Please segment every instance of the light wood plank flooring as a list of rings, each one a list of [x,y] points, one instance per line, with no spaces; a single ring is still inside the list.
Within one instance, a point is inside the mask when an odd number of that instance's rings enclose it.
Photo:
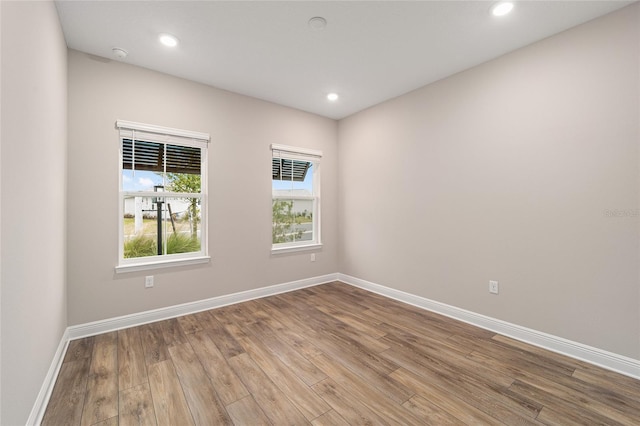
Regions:
[[[495,425],[538,424],[583,425],[593,424],[640,425],[640,381],[611,372],[337,282],[70,342],[66,355],[42,424],[49,425],[316,425]]]

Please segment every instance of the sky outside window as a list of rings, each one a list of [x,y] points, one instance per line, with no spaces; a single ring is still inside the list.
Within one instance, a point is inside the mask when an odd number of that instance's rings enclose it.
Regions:
[[[134,170],[122,170],[122,183],[123,191],[153,191],[155,185],[164,185],[162,176],[155,172],[136,170],[134,174]]]
[[[305,178],[303,182],[299,182],[288,180],[283,175],[283,180],[272,180],[272,189],[275,190],[306,190],[310,195],[314,192],[312,191],[313,183],[313,176],[314,172],[313,168],[314,166],[312,163],[307,172]]]

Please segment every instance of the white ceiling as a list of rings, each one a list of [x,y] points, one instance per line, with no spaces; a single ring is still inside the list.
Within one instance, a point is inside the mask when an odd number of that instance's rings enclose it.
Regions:
[[[119,47],[129,51],[125,62],[336,119],[342,118],[376,104],[489,60],[627,5],[634,1],[517,1],[514,11],[506,17],[496,18],[489,13],[492,1],[279,1],[56,1],[66,41],[70,48],[116,60],[111,48]],[[180,45],[172,49],[159,44],[158,35],[165,32],[179,37]],[[309,18],[323,16],[328,23],[323,31],[313,31],[308,24]],[[332,103],[325,98],[328,92],[337,92],[341,99]]]

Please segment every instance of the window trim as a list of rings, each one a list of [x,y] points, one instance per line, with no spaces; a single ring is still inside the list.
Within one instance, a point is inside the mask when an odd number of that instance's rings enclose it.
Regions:
[[[210,258],[208,251],[208,178],[208,147],[210,140],[210,134],[122,120],[116,120],[116,127],[119,131],[118,135],[119,153],[118,167],[119,171],[118,208],[118,259],[115,269],[116,273],[139,271],[209,262]],[[200,193],[164,193],[167,198],[181,197],[188,198],[198,198],[200,202],[200,218],[201,222],[200,237],[201,248],[199,252],[158,255],[145,257],[129,258],[124,258],[124,222],[123,217],[124,201],[127,196],[152,197],[157,196],[158,192],[148,191],[124,191],[122,178],[123,164],[123,140],[130,138],[165,144],[188,146],[200,149],[201,161],[200,175],[201,179]]]
[[[277,144],[271,144],[270,147],[272,160],[277,152],[285,155],[281,156],[288,159],[303,161],[309,161],[313,163],[313,196],[274,196],[273,191],[273,185],[271,192],[271,199],[277,198],[291,200],[314,200],[313,227],[314,240],[310,241],[287,242],[285,243],[271,244],[271,254],[281,254],[313,250],[318,250],[322,248],[321,231],[321,165],[322,151],[312,149],[295,147]]]
[[[206,263],[210,262],[211,257],[207,255],[203,256],[177,259],[165,259],[153,262],[142,262],[133,264],[119,265],[115,267],[116,274],[140,271],[153,270],[165,268],[183,266]],[[164,255],[168,257],[173,255]],[[135,258],[139,260],[143,258]]]
[[[323,245],[322,243],[312,243],[314,244],[309,244],[284,247],[276,247],[274,248],[272,243],[271,255],[274,255],[301,252],[318,250],[322,249]]]

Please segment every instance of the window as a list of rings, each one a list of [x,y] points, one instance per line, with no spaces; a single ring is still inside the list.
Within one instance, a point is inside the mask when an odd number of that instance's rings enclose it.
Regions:
[[[206,240],[207,232],[206,195],[207,147],[209,138],[207,134],[122,121],[118,121],[115,126],[119,129],[120,143],[120,154],[119,259],[118,272],[156,268],[178,264],[208,262]]]
[[[320,161],[322,155],[320,151],[310,150],[279,145],[272,145],[272,252],[279,252],[313,248],[321,246],[320,231]]]

